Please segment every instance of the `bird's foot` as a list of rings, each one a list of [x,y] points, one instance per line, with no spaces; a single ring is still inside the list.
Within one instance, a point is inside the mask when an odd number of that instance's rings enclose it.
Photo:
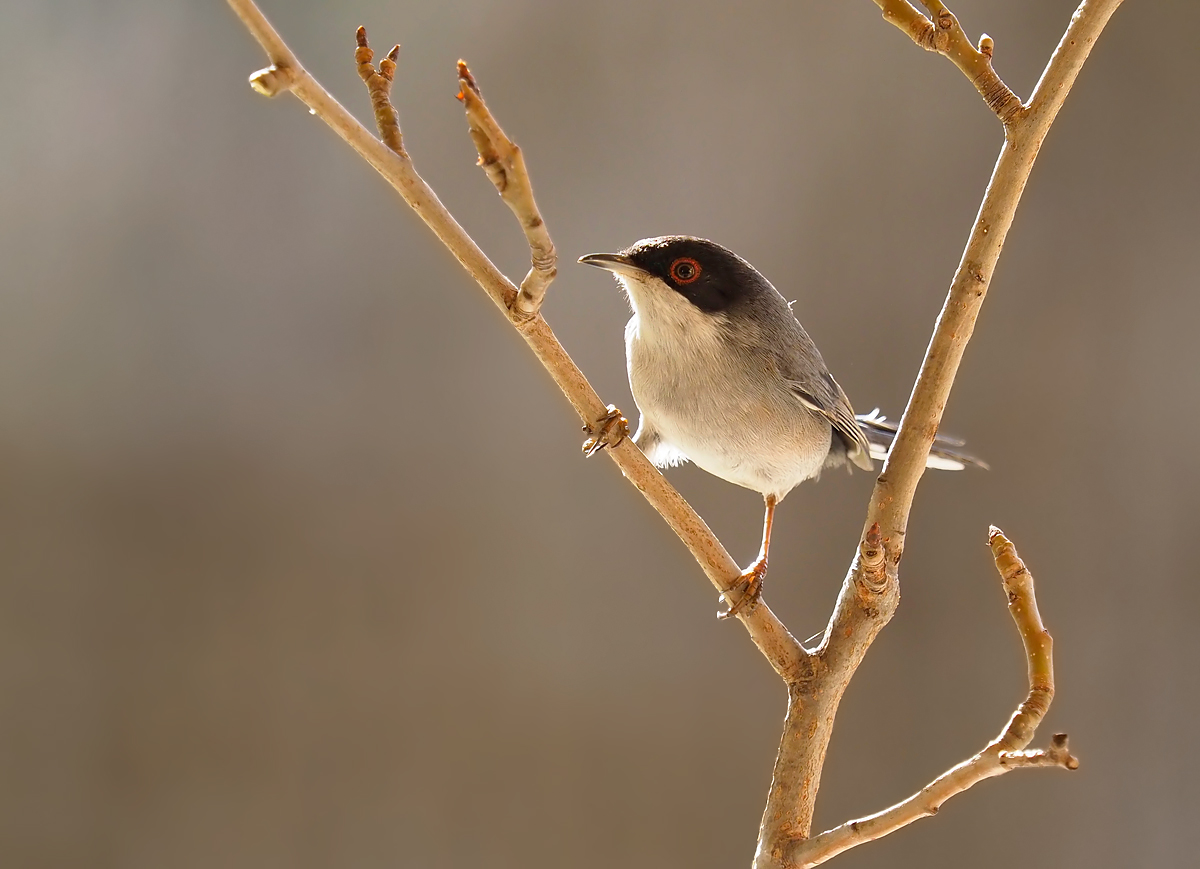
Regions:
[[[616,446],[629,435],[628,421],[614,405],[608,404],[607,413],[591,424],[583,426],[583,430],[588,436],[582,446],[586,457],[590,457],[603,448]]]
[[[738,582],[721,595],[721,599],[727,602],[728,609],[717,612],[717,619],[722,620],[737,616],[742,611],[752,612],[761,598],[764,579],[767,571],[767,558],[763,555],[742,573]],[[730,597],[736,593],[736,598]]]

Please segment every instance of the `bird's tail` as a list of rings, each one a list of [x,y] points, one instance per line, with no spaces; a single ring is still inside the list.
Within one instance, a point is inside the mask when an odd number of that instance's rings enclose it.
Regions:
[[[960,450],[965,441],[939,434],[935,438],[927,462],[927,467],[945,470],[961,470],[969,464],[986,470],[989,466],[983,461]],[[865,434],[869,444],[872,459],[885,460],[898,431],[898,424],[887,420],[876,407],[870,414],[856,415],[856,420]]]

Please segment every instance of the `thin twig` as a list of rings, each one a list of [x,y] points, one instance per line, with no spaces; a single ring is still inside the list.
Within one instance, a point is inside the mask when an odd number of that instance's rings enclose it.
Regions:
[[[816,652],[818,678],[800,690],[789,688],[789,709],[761,825],[755,864],[756,869],[783,865],[787,851],[810,834],[817,790],[836,711],[845,690],[873,640],[894,614],[899,599],[898,572],[912,503],[956,375],[1021,196],[1040,147],[1099,34],[1122,0],[1084,0],[1075,12],[1024,113],[1006,127],[1006,138],[945,302],[894,443],[871,495],[858,552],[843,584],[833,614]],[[885,558],[866,558],[877,550],[871,538],[881,537]]]
[[[408,154],[391,151],[350,114],[300,64],[252,0],[226,0],[273,61],[271,82],[284,81],[287,87],[255,89],[269,95],[289,89],[386,179],[430,228],[517,329],[590,430],[611,417],[610,411],[572,360],[541,315],[528,316],[515,307],[519,290],[500,272],[453,217],[415,169]],[[626,476],[681,539],[719,593],[731,591],[740,580],[741,569],[699,515],[627,437],[605,450]],[[772,667],[786,679],[795,679],[812,670],[810,657],[768,606],[762,604],[737,616]]]
[[[1008,606],[1026,652],[1029,692],[999,735],[977,754],[947,771],[911,797],[877,814],[851,821],[809,839],[796,840],[784,854],[783,865],[799,867],[815,866],[846,850],[880,838],[919,819],[934,815],[944,802],[981,781],[1016,769],[1053,767],[1076,770],[1079,762],[1071,755],[1066,734],[1056,734],[1047,750],[1025,751],[1052,701],[1054,690],[1052,643],[1039,615],[1033,579],[1010,541],[994,525],[989,532],[989,544],[1008,599]]]
[[[998,76],[991,65],[995,42],[986,33],[981,36],[978,46],[973,45],[964,32],[956,17],[942,3],[935,0],[922,0],[922,4],[930,13],[928,18],[906,0],[873,0],[882,10],[884,18],[909,36],[918,45],[927,50],[942,54],[952,61],[969,79],[992,110],[1007,128],[1025,112],[1021,100]]]
[[[458,60],[459,90],[458,97],[464,104],[471,137],[479,155],[479,163],[505,202],[517,218],[526,236],[531,252],[531,268],[522,282],[515,307],[523,316],[538,314],[548,286],[557,274],[555,248],[534,199],[531,182],[520,147],[507,137],[487,107],[474,77],[463,60]]]
[[[390,97],[400,46],[396,44],[380,63],[377,71],[372,63],[373,52],[369,47],[365,27],[360,26],[356,33],[357,48],[355,54],[359,74],[368,90],[381,140],[396,154],[406,156],[403,147],[398,115]]]

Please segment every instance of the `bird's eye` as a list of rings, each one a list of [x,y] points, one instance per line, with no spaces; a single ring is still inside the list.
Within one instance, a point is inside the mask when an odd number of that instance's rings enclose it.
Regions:
[[[680,284],[686,284],[690,283],[698,278],[701,272],[701,265],[694,259],[685,257],[677,259],[671,264],[669,272],[673,280]]]

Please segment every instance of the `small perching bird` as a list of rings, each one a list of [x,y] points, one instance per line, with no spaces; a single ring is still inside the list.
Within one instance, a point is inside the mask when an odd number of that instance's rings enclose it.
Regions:
[[[775,506],[799,483],[819,475],[823,468],[852,465],[872,471],[872,458],[884,459],[897,429],[876,412],[857,417],[840,385],[831,375],[815,345],[791,311],[789,303],[746,261],[715,242],[688,236],[668,236],[643,240],[618,253],[585,255],[579,262],[611,271],[625,291],[634,313],[625,330],[629,382],[642,418],[633,440],[658,468],[690,461],[717,477],[764,494],[766,509],[761,549],[755,562],[743,574],[744,591],[722,616],[732,615],[758,598],[766,568]],[[981,462],[953,449],[962,443],[940,437],[929,457],[929,467],[956,469]]]

